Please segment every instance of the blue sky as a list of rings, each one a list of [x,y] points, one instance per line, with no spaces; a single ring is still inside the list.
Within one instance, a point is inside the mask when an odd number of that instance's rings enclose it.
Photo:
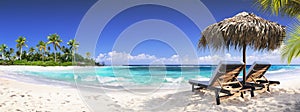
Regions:
[[[34,46],[41,40],[46,41],[49,34],[57,33],[62,37],[64,44],[70,39],[74,38],[81,21],[86,13],[98,0],[0,0],[0,13],[1,17],[0,22],[0,44],[6,43],[10,47],[15,48],[16,44],[15,40],[16,40],[18,36],[25,36],[28,41],[27,45]],[[132,58],[142,58],[142,60],[133,59],[133,62],[138,63],[148,63],[154,60],[166,60],[170,61],[177,56],[176,52],[171,46],[159,41],[148,40],[143,42],[136,46],[132,52],[128,53],[120,51],[112,51],[112,47],[115,41],[123,30],[133,24],[140,21],[150,19],[159,19],[173,23],[178,27],[183,30],[192,43],[195,49],[200,36],[200,30],[184,15],[176,11],[166,7],[151,5],[145,5],[143,6],[134,7],[121,12],[117,15],[106,25],[105,30],[101,34],[96,46],[94,57],[102,61],[110,61],[109,58],[113,54],[131,57]],[[220,21],[226,18],[231,17],[242,11],[252,12],[259,16],[286,26],[292,24],[292,18],[272,16],[271,14],[261,13],[253,4],[253,0],[202,0],[202,1],[212,14],[217,21]],[[197,51],[199,58],[204,59],[203,63],[213,57],[210,52]],[[238,60],[241,54],[241,53],[235,50],[230,50],[226,55],[228,58]],[[257,53],[249,49],[247,53],[249,58],[258,59],[254,56],[261,55],[268,55],[265,53]],[[277,57],[277,61],[279,64],[278,53],[273,54],[275,60]],[[107,11],[101,11],[102,12],[110,13],[109,9]]]

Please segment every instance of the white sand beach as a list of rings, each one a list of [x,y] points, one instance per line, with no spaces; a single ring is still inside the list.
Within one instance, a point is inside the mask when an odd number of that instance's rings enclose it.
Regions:
[[[187,112],[206,111],[210,112],[219,111],[237,111],[235,112],[250,111],[300,111],[300,76],[298,75],[300,71],[295,71],[284,74],[281,74],[270,78],[270,80],[279,80],[281,84],[275,87],[271,87],[271,92],[255,93],[255,97],[251,98],[248,93],[243,100],[241,97],[234,97],[223,100],[221,100],[221,105],[216,105],[213,92],[203,90],[195,93],[191,92],[191,88],[187,87],[179,90],[163,90],[151,92],[147,94],[140,94],[124,90],[100,90],[103,92],[95,91],[79,91],[75,87],[39,84],[2,77],[9,74],[3,70],[23,69],[48,70],[74,69],[71,67],[55,67],[13,66],[0,66],[0,112],[12,112],[16,111],[27,112],[39,111],[44,112],[77,112],[104,111],[108,112],[121,111],[133,111],[142,112],[146,111],[165,112]]]

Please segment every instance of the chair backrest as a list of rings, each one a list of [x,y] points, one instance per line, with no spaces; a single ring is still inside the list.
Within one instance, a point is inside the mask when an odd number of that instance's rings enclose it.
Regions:
[[[246,82],[252,82],[252,78],[254,79],[258,79],[262,78],[262,77],[270,67],[271,65],[270,63],[266,62],[254,62],[249,69],[247,73],[246,80]]]
[[[209,86],[218,86],[219,84],[217,80],[217,79],[223,83],[230,82],[236,80],[236,79],[240,72],[243,68],[244,67],[244,63],[239,61],[221,61],[218,65],[209,81]]]

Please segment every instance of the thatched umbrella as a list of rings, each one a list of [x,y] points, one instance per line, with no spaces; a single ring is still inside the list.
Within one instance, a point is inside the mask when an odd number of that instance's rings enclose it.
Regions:
[[[232,47],[243,51],[243,61],[245,65],[243,72],[243,82],[245,85],[246,65],[246,50],[247,46],[257,51],[268,50],[266,51],[274,50],[280,47],[285,37],[285,27],[274,22],[269,21],[257,16],[252,13],[242,12],[231,18],[228,18],[224,20],[209,26],[202,32],[202,37],[199,41],[198,46],[200,48],[205,48],[209,46],[213,49],[218,50],[224,47],[228,49]]]

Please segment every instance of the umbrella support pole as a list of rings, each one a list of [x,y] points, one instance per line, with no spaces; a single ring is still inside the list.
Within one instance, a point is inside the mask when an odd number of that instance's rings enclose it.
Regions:
[[[243,47],[243,60],[244,64],[243,73],[243,84],[246,84],[245,80],[246,78],[246,44],[244,44]]]

